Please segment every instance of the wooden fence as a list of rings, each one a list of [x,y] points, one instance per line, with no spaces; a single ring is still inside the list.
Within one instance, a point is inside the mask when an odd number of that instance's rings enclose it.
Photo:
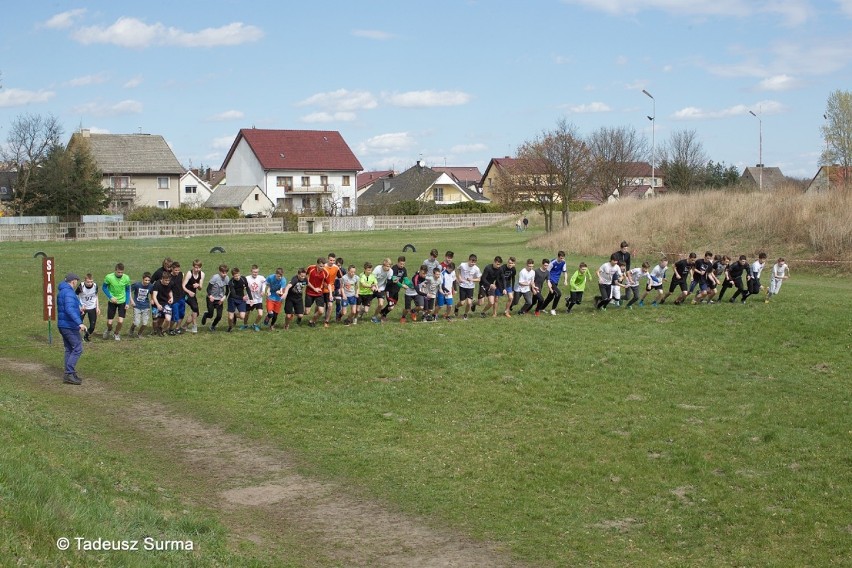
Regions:
[[[287,231],[284,218],[252,218],[241,219],[192,220],[175,222],[133,222],[129,221],[85,223],[64,222],[46,223],[0,224],[0,241],[112,240],[249,234],[280,233]],[[492,225],[515,217],[507,214],[465,214],[463,215],[333,217],[299,218],[298,231],[304,233],[406,229],[445,229],[479,227]]]

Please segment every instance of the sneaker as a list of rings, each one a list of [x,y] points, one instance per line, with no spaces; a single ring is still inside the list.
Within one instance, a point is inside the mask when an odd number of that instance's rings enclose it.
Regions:
[[[250,327],[247,325],[241,325],[239,329],[242,330],[246,330]]]
[[[644,301],[639,301],[638,305],[641,307],[644,307]]]
[[[550,314],[555,316],[556,315],[556,311],[555,309],[551,309],[550,312]]]
[[[506,311],[505,313],[504,311],[504,315],[506,318],[510,318],[512,317],[510,313],[508,312],[510,311]]]
[[[466,320],[468,319],[468,315],[466,312],[464,315],[463,313],[463,318],[461,319]]]
[[[202,316],[202,322],[201,320],[202,326],[206,325],[206,322],[208,318],[207,314],[206,314]]]
[[[232,332],[233,327],[229,326],[227,329],[228,334],[229,333]]]
[[[209,332],[215,332],[216,330],[216,326],[214,325],[209,326]]]
[[[87,331],[85,332],[84,333],[84,341],[89,342],[90,342],[90,335],[88,331]]]
[[[480,317],[482,318],[486,318],[487,317],[487,313],[483,312]]]
[[[178,333],[174,330],[169,330],[168,333],[169,336],[176,336],[177,334]]]
[[[285,323],[284,326],[284,331],[289,330],[290,326],[288,323]]]
[[[658,307],[659,304],[655,301],[651,303],[652,307]]]
[[[116,334],[114,336],[114,340],[116,341],[120,341],[120,335]]]
[[[771,302],[767,299],[765,300],[764,301],[765,304],[767,304]]]
[[[143,335],[141,333],[137,333],[135,337],[138,339],[139,339],[143,338]]]
[[[359,318],[355,317],[357,318],[353,318],[352,323],[353,325],[357,325],[358,324],[358,320]]]
[[[405,317],[401,317],[400,319],[400,323],[403,324],[407,323],[407,319]]]
[[[135,334],[136,325],[131,325],[129,332],[129,335],[132,336]]]
[[[105,339],[105,340],[109,338],[110,332],[109,330],[104,330],[103,334],[102,335],[103,339]]]
[[[177,335],[181,335],[183,332],[184,334],[185,329],[180,327],[175,330],[176,334]]]
[[[66,373],[63,379],[63,383],[67,384],[76,385],[81,385],[82,382],[80,378],[74,375],[75,374]]]
[[[255,323],[252,327],[252,328],[255,332],[259,332],[260,330],[260,326],[256,324]]]
[[[411,320],[414,322],[418,321],[417,320],[417,315],[413,313],[411,315]]]
[[[191,329],[191,333],[196,334],[198,333],[198,328],[197,324],[194,324]]]
[[[376,324],[380,323],[380,322],[379,318],[375,317],[371,317],[371,322]]]
[[[329,323],[327,322],[326,321],[323,325],[324,328],[329,328]]]
[[[538,317],[539,315],[540,317],[540,311],[536,310],[535,312],[534,310],[534,316]]]

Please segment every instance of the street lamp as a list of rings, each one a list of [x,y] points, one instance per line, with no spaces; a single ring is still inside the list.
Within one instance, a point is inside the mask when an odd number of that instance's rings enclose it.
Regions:
[[[759,171],[759,190],[762,191],[763,166],[762,153],[762,119],[756,114],[752,111],[748,111],[751,115],[758,119],[759,123],[759,165],[758,163]]]
[[[655,193],[655,131],[655,99],[647,90],[643,89],[642,93],[649,97],[652,101],[652,116],[647,117],[652,123],[652,172],[651,181],[652,191]]]

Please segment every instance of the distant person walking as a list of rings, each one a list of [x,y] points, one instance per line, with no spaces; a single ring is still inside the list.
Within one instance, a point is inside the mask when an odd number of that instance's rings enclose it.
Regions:
[[[65,350],[64,361],[64,383],[79,386],[82,382],[77,374],[76,365],[83,352],[83,342],[79,332],[87,330],[83,322],[80,302],[76,294],[76,289],[80,281],[80,277],[73,273],[68,273],[63,282],[59,285],[57,302],[58,306],[57,319],[57,326],[62,337]]]
[[[524,217],[522,220],[523,228],[524,232],[528,227],[529,221],[527,217]]]

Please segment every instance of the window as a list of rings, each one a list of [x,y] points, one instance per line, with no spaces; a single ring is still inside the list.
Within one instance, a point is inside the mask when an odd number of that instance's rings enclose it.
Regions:
[[[342,176],[342,186],[350,186],[350,176],[346,175]]]
[[[254,196],[255,201],[259,201],[259,194],[255,193]]]
[[[170,207],[170,201],[168,200],[160,200],[156,203],[158,208],[167,209]]]
[[[434,187],[433,190],[434,201],[437,202],[441,202],[444,200],[443,189],[444,188],[438,187]]]
[[[348,209],[350,208],[350,197],[343,197],[342,202],[343,208]]]
[[[287,188],[289,189],[293,187],[293,176],[276,176],[276,186],[281,187]]]
[[[127,189],[129,186],[129,177],[125,176],[115,176],[110,178],[110,189]]]
[[[310,176],[302,176],[301,179],[301,186],[304,187],[309,187],[310,185]]]
[[[320,185],[324,186],[322,187],[327,187],[328,185],[328,176],[326,175],[322,175],[324,176],[320,176]]]
[[[185,186],[185,193],[188,194],[196,194],[197,192],[197,186]]]
[[[158,189],[169,189],[169,181],[170,181],[168,177],[158,177],[157,180],[158,185]]]
[[[308,197],[303,197],[301,201],[302,201],[302,209],[310,209],[310,198]]]

